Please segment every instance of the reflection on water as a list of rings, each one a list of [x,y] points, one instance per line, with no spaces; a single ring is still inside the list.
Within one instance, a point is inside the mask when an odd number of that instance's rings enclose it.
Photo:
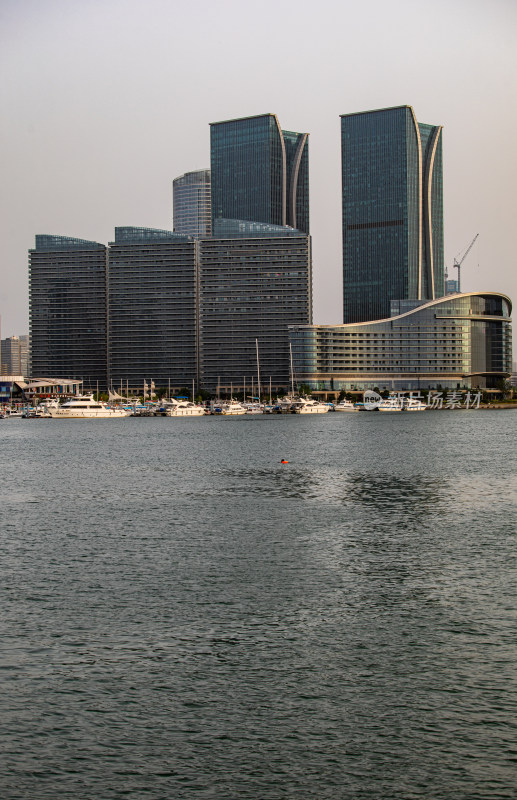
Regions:
[[[222,495],[298,499],[327,502],[331,504],[337,503],[351,508],[358,504],[381,515],[398,514],[414,521],[435,512],[449,495],[448,484],[444,478],[415,476],[400,476],[385,474],[372,475],[329,468],[308,469],[304,471],[287,466],[277,469],[232,469],[218,470],[212,474],[212,491]]]
[[[253,495],[291,499],[296,498],[316,498],[319,494],[319,485],[318,476],[310,472],[291,469],[287,465],[274,469],[245,469],[241,470],[229,469],[218,471],[213,476],[218,493],[240,496]]]
[[[386,474],[372,475],[354,474],[347,477],[346,490],[343,497],[343,502],[359,502],[381,513],[398,512],[418,517],[427,515],[432,510],[442,501],[446,482],[440,478],[414,476],[410,477],[404,477]]]

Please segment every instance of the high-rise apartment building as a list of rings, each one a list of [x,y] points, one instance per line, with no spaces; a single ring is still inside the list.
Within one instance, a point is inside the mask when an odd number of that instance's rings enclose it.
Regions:
[[[292,231],[287,234],[279,229],[267,235],[263,232],[257,237],[245,233],[229,238],[214,238],[201,241],[199,251],[199,316],[200,370],[201,384],[213,392],[219,384],[241,390],[244,384],[251,390],[252,381],[257,378],[257,343],[259,352],[259,368],[264,387],[270,383],[276,388],[289,386],[289,350],[288,325],[307,324],[312,318],[311,246],[310,236]]]
[[[107,387],[107,326],[106,271],[107,249],[104,244],[62,236],[36,235],[35,248],[29,251],[29,302],[32,376],[83,380],[85,390]]]
[[[169,232],[142,228],[115,228],[115,240],[109,247],[109,377],[114,386],[137,388],[152,380],[157,387],[190,387],[194,379],[196,386],[214,391],[218,384],[238,388],[245,380],[250,388],[257,371],[256,339],[259,343],[261,368],[266,381],[287,387],[289,379],[288,325],[311,322],[311,271],[310,236],[271,227],[267,236],[262,230],[258,237],[242,229],[242,222],[224,238],[206,237],[198,240]]]
[[[295,228],[305,233],[309,232],[308,134],[283,131],[275,114],[265,114],[257,116],[220,122],[211,124],[211,181],[212,203],[212,231],[214,236],[218,236],[220,220],[238,220],[264,223]]]
[[[186,173],[173,181],[173,228],[175,233],[193,236],[209,236],[211,232],[211,185],[210,170],[205,169]]]
[[[197,380],[197,242],[190,238],[169,231],[131,227],[116,227],[115,241],[110,243],[108,275],[109,298],[109,379],[113,385],[137,389],[152,380],[157,387],[189,387],[193,379]]]
[[[374,111],[341,115],[342,168],[343,277],[344,323],[381,319],[389,316],[391,299],[405,299],[419,301],[431,300],[444,295],[442,139],[442,127],[418,123],[411,106],[402,106]]]

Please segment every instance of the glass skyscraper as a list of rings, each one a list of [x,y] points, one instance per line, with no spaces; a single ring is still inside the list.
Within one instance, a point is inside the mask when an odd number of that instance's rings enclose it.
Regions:
[[[342,168],[343,280],[345,323],[381,319],[389,316],[391,299],[431,300],[444,295],[443,206],[442,127],[417,122],[413,109],[408,105],[341,116]]]
[[[308,134],[283,131],[276,116],[272,113],[253,117],[220,122],[211,124],[211,181],[212,203],[212,232],[217,237],[219,221],[238,220],[264,223],[281,226],[289,226],[305,233],[309,233],[308,139]]]
[[[210,170],[205,169],[187,173],[173,180],[173,227],[175,233],[193,236],[206,236],[211,234],[211,185]]]

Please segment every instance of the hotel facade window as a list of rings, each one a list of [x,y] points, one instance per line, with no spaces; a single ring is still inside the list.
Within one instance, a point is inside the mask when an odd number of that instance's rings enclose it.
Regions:
[[[388,316],[390,301],[394,299],[432,300],[444,295],[442,127],[418,123],[411,106],[391,108],[341,116],[342,173],[343,283],[344,323],[379,319]]]

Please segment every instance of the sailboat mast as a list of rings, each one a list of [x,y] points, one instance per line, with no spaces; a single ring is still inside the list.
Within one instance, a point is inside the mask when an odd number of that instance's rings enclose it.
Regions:
[[[260,376],[259,355],[258,340],[257,338],[256,341],[256,346],[257,368],[257,389],[259,404],[260,402],[261,397]]]
[[[291,395],[294,396],[294,381],[293,362],[292,349],[292,345],[291,343],[289,344],[290,350],[290,361],[291,383]]]

